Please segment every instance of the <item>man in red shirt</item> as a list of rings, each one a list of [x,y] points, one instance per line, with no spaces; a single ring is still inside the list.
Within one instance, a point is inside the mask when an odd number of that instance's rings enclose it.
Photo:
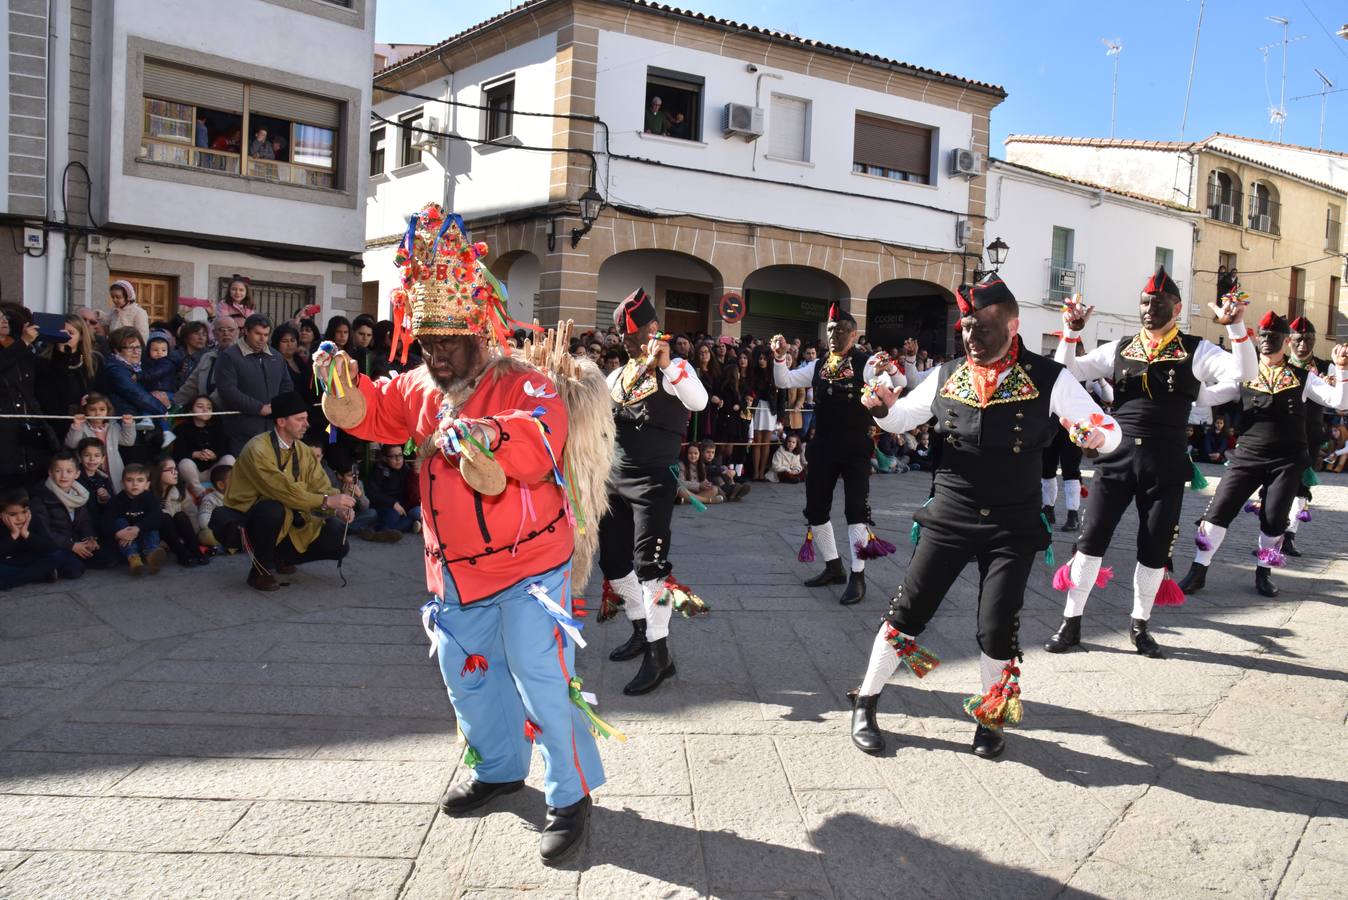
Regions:
[[[460,816],[524,785],[534,742],[543,753],[548,811],[539,849],[546,865],[555,863],[581,844],[590,807],[589,793],[606,780],[594,737],[612,730],[593,714],[574,669],[575,644],[584,646],[572,602],[571,565],[578,512],[571,507],[564,455],[570,422],[555,379],[539,369],[492,348],[508,347],[502,291],[477,259],[487,247],[467,243],[461,220],[432,203],[413,218],[398,255],[406,290],[394,293],[395,342],[419,340],[426,364],[377,383],[357,373],[353,360],[325,345],[316,356],[315,369],[328,387],[323,403],[330,421],[357,438],[394,445],[415,439],[422,457],[419,475],[427,586],[433,598],[422,607],[422,619],[439,661],[460,728],[469,745],[465,761],[475,768],[474,778],[451,787],[440,803],[446,815]],[[567,362],[582,381],[591,369],[599,403],[608,403],[602,375],[590,362]]]

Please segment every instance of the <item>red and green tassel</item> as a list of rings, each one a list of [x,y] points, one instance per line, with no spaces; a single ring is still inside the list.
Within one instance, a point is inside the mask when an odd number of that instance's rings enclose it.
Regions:
[[[668,605],[672,602],[674,611],[688,618],[706,614],[710,612],[710,608],[708,604],[688,587],[676,581],[671,575],[665,578],[663,591],[656,601],[657,605]]]
[[[625,605],[625,600],[613,589],[610,581],[606,578],[603,582],[600,613],[597,622],[604,623],[617,616],[619,609]]]
[[[1003,727],[1019,725],[1024,714],[1020,697],[1021,691],[1019,683],[1020,671],[1013,658],[1004,667],[998,682],[982,695],[968,697],[964,702],[965,711],[982,726],[994,731],[1000,731]]]
[[[577,676],[570,679],[568,684],[570,698],[572,702],[590,722],[591,729],[597,736],[605,738],[611,737],[621,742],[626,742],[627,736],[616,728],[603,720],[595,713],[587,696],[581,689],[583,683],[581,677]]]
[[[916,677],[922,678],[940,664],[940,660],[935,654],[919,645],[913,639],[903,635],[891,625],[887,627],[885,638],[894,648],[901,662],[909,667]]]

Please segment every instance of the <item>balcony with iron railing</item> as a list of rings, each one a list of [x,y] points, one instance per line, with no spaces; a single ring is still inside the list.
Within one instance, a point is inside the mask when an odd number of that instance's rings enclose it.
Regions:
[[[1208,195],[1207,214],[1209,218],[1232,225],[1240,226],[1240,211],[1242,207],[1242,192],[1233,186],[1224,188],[1219,185],[1209,184]]]
[[[1055,265],[1053,259],[1045,259],[1047,278],[1047,296],[1050,303],[1060,303],[1073,295],[1084,292],[1084,265],[1080,264]]]
[[[1280,235],[1280,204],[1276,201],[1253,194],[1250,198],[1248,224],[1249,229],[1266,234],[1276,236]]]

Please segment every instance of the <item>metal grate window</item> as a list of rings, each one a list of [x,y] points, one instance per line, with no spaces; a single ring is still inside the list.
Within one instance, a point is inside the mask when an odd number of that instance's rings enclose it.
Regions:
[[[297,311],[314,302],[315,288],[310,286],[252,281],[250,288],[256,311],[268,317],[274,326],[291,319]],[[227,299],[229,285],[232,279],[228,277],[221,277],[218,282],[217,300]]]

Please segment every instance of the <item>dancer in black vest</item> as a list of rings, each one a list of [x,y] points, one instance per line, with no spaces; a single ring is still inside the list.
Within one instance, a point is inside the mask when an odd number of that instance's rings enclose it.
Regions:
[[[873,533],[868,499],[871,457],[874,447],[870,434],[873,418],[861,403],[863,388],[879,377],[899,389],[906,383],[896,364],[880,353],[873,356],[856,347],[857,324],[854,318],[835,303],[831,305],[826,329],[828,352],[824,358],[793,370],[788,365],[784,336],[774,335],[770,345],[775,357],[774,382],[778,388],[813,388],[816,437],[806,446],[806,540],[797,558],[802,562],[813,561],[816,541],[825,567],[822,573],[804,583],[812,587],[847,583],[839,602],[848,606],[860,602],[866,595],[865,560],[893,553],[893,545],[878,540]],[[844,507],[851,564],[851,575],[844,574],[830,518],[834,490],[840,477],[844,485]]]
[[[1310,521],[1311,488],[1318,483],[1314,468],[1326,438],[1325,427],[1326,414],[1332,411],[1308,398],[1306,402],[1306,429],[1309,463],[1293,505],[1282,549],[1283,555],[1297,557],[1302,555],[1296,546],[1294,537],[1303,521]],[[1288,341],[1288,362],[1304,372],[1313,372],[1332,386],[1337,382],[1329,361],[1315,356],[1316,332],[1312,323],[1304,317],[1298,317],[1290,323],[1290,337]]]
[[[1210,306],[1218,322],[1226,326],[1234,349],[1231,353],[1201,338],[1178,331],[1178,318],[1183,304],[1178,287],[1161,266],[1147,282],[1140,297],[1141,331],[1132,337],[1110,342],[1078,358],[1072,351],[1094,308],[1070,301],[1064,308],[1064,335],[1055,356],[1079,380],[1113,377],[1115,398],[1114,414],[1124,430],[1121,451],[1098,459],[1083,527],[1074,557],[1055,574],[1054,587],[1067,592],[1063,623],[1044,649],[1060,653],[1080,644],[1081,618],[1092,588],[1107,582],[1112,573],[1101,569],[1102,558],[1128,505],[1135,505],[1139,519],[1130,636],[1137,653],[1159,659],[1162,651],[1147,629],[1153,605],[1178,605],[1184,597],[1166,571],[1178,528],[1184,488],[1195,470],[1187,452],[1187,420],[1202,385],[1251,378],[1257,373],[1257,360],[1243,321],[1244,305],[1232,299]]]
[[[1051,545],[1051,531],[1041,511],[1039,483],[1043,453],[1063,423],[1082,447],[1110,452],[1119,444],[1120,430],[1061,365],[1026,349],[1018,336],[1018,306],[1008,287],[994,274],[959,295],[960,325],[966,358],[949,361],[897,403],[893,391],[880,384],[864,402],[887,432],[902,433],[934,417],[936,430],[945,436],[945,447],[934,477],[934,496],[913,516],[921,529],[916,551],[874,642],[865,676],[853,696],[852,742],[865,753],[881,753],[885,742],[875,720],[876,701],[885,683],[903,662],[920,678],[939,661],[915,643],[969,560],[977,560],[980,580],[977,625],[983,695],[970,698],[964,706],[977,722],[972,751],[989,759],[1003,752],[1002,726],[1019,722],[1019,618],[1027,581],[1039,553]]]
[[[1292,365],[1284,350],[1290,327],[1285,319],[1270,310],[1261,321],[1258,338],[1260,357],[1257,377],[1240,383],[1226,383],[1206,392],[1214,405],[1240,399],[1242,410],[1238,443],[1228,455],[1228,469],[1199,525],[1195,541],[1198,548],[1193,565],[1179,587],[1188,594],[1203,589],[1209,564],[1224,540],[1229,526],[1251,496],[1262,489],[1264,497],[1259,509],[1260,527],[1255,584],[1259,594],[1271,598],[1280,592],[1270,577],[1270,569],[1284,564],[1282,548],[1292,506],[1309,463],[1305,420],[1312,401],[1334,409],[1348,405],[1348,344],[1337,345],[1333,352],[1336,386],[1332,386],[1316,374]]]
[[[668,555],[671,543],[671,519],[679,484],[671,467],[677,464],[690,412],[705,409],[709,395],[687,361],[670,355],[669,345],[659,331],[654,304],[641,288],[619,303],[614,318],[630,358],[626,365],[608,375],[616,425],[616,437],[609,510],[600,523],[600,564],[604,577],[605,609],[620,601],[633,625],[633,635],[609,655],[613,661],[644,657],[636,676],[624,687],[624,694],[637,695],[651,692],[676,671],[667,646],[670,617],[675,608],[687,616],[706,610],[700,599],[673,578]]]
[[[1081,466],[1084,451],[1071,441],[1068,430],[1060,428],[1051,446],[1044,451],[1041,486],[1041,494],[1044,514],[1050,524],[1056,524],[1055,508],[1058,495],[1058,472],[1061,470],[1066,517],[1061,531],[1073,532],[1078,529],[1080,522],[1079,513],[1082,495]],[[1092,393],[1104,403],[1112,403],[1113,393],[1107,381],[1097,380],[1082,383],[1083,388]],[[1081,346],[1078,342],[1075,346],[1079,355]]]

